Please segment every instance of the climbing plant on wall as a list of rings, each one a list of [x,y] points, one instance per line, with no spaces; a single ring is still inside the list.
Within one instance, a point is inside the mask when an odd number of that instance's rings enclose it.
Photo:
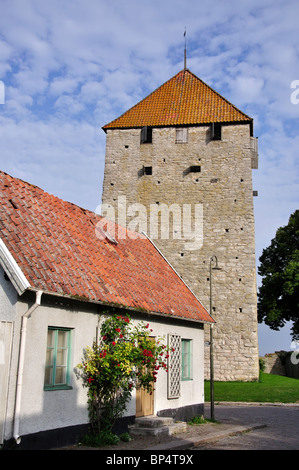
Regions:
[[[115,420],[123,415],[133,390],[137,384],[152,394],[159,370],[167,370],[167,361],[169,354],[169,349],[160,338],[151,339],[152,331],[147,323],[143,322],[133,325],[130,317],[126,315],[114,315],[104,321],[101,328],[101,340],[86,348],[83,360],[77,367],[80,371],[80,377],[83,382],[83,386],[87,388],[88,401],[90,420],[93,434],[103,431],[111,431]]]

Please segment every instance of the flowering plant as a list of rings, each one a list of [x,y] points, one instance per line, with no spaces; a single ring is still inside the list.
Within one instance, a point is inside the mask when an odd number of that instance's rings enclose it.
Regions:
[[[147,323],[142,322],[133,327],[130,316],[115,315],[105,320],[101,328],[101,341],[93,343],[92,347],[87,347],[82,363],[77,366],[81,372],[80,376],[83,381],[83,386],[87,388],[90,417],[93,431],[98,432],[104,429],[111,430],[116,418],[122,416],[126,407],[126,403],[130,400],[132,391],[137,385],[152,394],[158,373],[161,368],[167,371],[167,359],[169,355],[169,348],[163,344],[161,338],[151,338],[152,330]]]

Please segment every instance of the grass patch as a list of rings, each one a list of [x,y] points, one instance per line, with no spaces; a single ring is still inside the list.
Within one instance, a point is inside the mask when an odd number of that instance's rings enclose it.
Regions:
[[[260,378],[258,382],[214,382],[214,401],[260,402],[299,403],[299,379],[291,378],[260,372]],[[205,380],[205,400],[210,402],[210,382]]]
[[[195,416],[190,420],[186,423],[189,425],[199,425],[204,424],[208,422],[203,416],[204,415],[199,415],[201,416]]]

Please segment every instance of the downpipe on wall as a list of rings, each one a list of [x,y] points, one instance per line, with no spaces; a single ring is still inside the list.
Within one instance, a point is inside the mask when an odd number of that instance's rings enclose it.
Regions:
[[[41,302],[42,291],[36,291],[36,300],[34,304],[23,314],[21,322],[21,332],[19,354],[19,360],[17,378],[16,397],[15,402],[14,423],[13,436],[17,444],[20,444],[21,438],[19,435],[20,411],[21,407],[21,401],[23,380],[23,376],[25,353],[26,345],[27,325],[28,319],[36,309],[40,306]]]

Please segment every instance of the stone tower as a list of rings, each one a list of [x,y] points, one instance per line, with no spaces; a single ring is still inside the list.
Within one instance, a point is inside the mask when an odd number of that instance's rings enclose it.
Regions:
[[[212,270],[213,290],[212,314],[217,323],[214,327],[214,380],[258,380],[257,296],[256,288],[255,242],[252,176],[252,169],[257,167],[257,139],[253,137],[253,120],[225,99],[185,68],[140,102],[103,128],[106,133],[106,155],[103,188],[103,215],[133,230],[146,232],[167,259],[208,310],[210,303],[210,268],[215,266],[216,257],[221,270]],[[209,350],[207,346],[206,376],[209,377]]]

